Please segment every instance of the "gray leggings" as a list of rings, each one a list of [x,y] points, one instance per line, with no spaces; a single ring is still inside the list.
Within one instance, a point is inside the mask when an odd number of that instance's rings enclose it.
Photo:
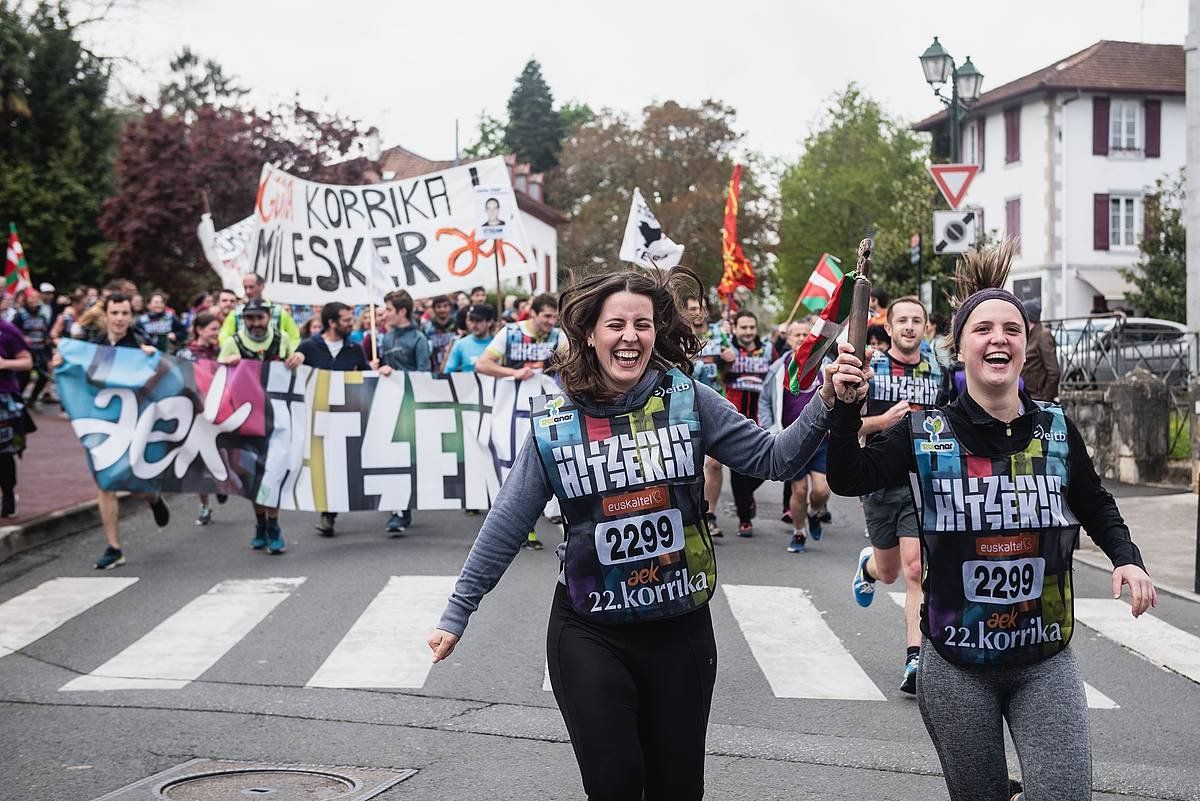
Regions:
[[[922,717],[937,751],[952,801],[1009,801],[1008,778],[1002,723],[1006,720],[1018,754],[1024,787],[1022,801],[1089,801],[1092,796],[1091,750],[1085,690],[1072,650],[1068,648],[1053,657],[1028,666],[979,668],[956,665],[945,660],[926,639],[921,647],[917,698]]]

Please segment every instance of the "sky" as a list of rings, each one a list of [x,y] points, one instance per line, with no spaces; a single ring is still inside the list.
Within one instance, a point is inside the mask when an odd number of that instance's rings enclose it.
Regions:
[[[669,2],[614,0],[592,3],[530,0],[441,2],[330,0],[142,0],[115,9],[106,21],[89,27],[87,37],[98,53],[124,58],[117,72],[118,86],[129,94],[152,94],[169,73],[168,60],[184,46],[218,62],[252,92],[249,100],[263,106],[297,97],[308,107],[345,115],[380,129],[385,146],[400,145],[434,160],[454,157],[456,119],[463,147],[473,142],[480,112],[502,115],[515,80],[529,58],[537,58],[557,103],[572,100],[635,114],[648,104],[671,100],[687,105],[714,97],[734,107],[747,147],[790,162],[800,155],[804,138],[818,123],[829,98],[853,80],[895,116],[910,123],[939,109],[916,59],[936,35],[960,65],[967,55],[984,75],[984,91],[1051,64],[1102,39],[1183,44],[1187,26],[1187,0],[985,0],[975,3],[885,0],[826,2],[752,0]]]

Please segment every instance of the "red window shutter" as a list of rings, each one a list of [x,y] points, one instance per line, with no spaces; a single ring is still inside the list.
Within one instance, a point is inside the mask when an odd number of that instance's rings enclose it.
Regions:
[[[976,123],[977,131],[977,160],[980,172],[984,171],[985,167],[985,141],[986,115],[978,119]]]
[[[1095,250],[1109,250],[1109,194],[1094,194],[1093,229],[1094,241],[1093,245]]]
[[[1144,106],[1145,118],[1145,140],[1144,155],[1148,158],[1159,158],[1161,154],[1161,101],[1156,99],[1147,99]]]
[[[1006,109],[1004,113],[1005,123],[1005,134],[1006,138],[1005,155],[1006,163],[1013,163],[1020,160],[1020,107]]]
[[[1109,152],[1110,106],[1109,97],[1093,97],[1093,155],[1107,156]]]
[[[1021,250],[1020,243],[1020,197],[1006,201],[1005,205],[1006,217],[1006,236],[1017,240],[1015,249],[1015,253],[1020,254]]]

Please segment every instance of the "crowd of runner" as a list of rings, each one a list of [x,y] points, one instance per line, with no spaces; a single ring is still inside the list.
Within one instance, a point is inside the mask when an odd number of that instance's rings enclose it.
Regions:
[[[1007,246],[969,259],[954,318],[932,316],[919,298],[872,293],[867,364],[841,345],[809,385],[794,394],[788,386],[789,364],[814,323],[805,317],[768,330],[750,310],[717,315],[694,273],[676,268],[692,292],[641,271],[604,273],[577,283],[557,297],[505,298],[499,314],[483,288],[420,301],[394,290],[373,313],[335,302],[309,309],[269,302],[259,277],[245,276],[242,297],[229,290],[199,295],[180,313],[160,291],[144,296],[126,279],[60,296],[48,283],[0,309],[0,514],[16,515],[16,460],[32,427],[27,410],[51,396],[60,343],[67,339],[229,364],[248,359],[344,371],[471,371],[519,380],[550,369],[563,394],[533,401],[533,430],[488,514],[438,628],[428,639],[436,662],[450,654],[476,608],[521,548],[542,549],[532,527],[542,512],[563,526],[565,538],[555,551],[563,564],[548,633],[549,672],[590,798],[699,798],[703,792],[704,739],[717,663],[708,605],[717,581],[712,538],[755,535],[756,492],[765,479],[785,482],[778,517],[791,526],[785,551],[801,555],[825,534],[830,493],[862,497],[868,542],[846,574],[857,604],[870,607],[878,584],[905,580],[905,628],[900,690],[917,696],[954,799],[1009,799],[1000,720],[1007,719],[1033,787],[1024,799],[1088,797],[1091,767],[1082,684],[1067,645],[1071,629],[1070,550],[1081,524],[1114,561],[1114,592],[1129,585],[1136,615],[1155,603],[1154,590],[1114,503],[1097,478],[1078,432],[1054,403],[1058,376],[1022,379],[1026,348],[1037,345],[1039,311],[977,276],[1012,258]],[[640,442],[644,434],[661,443],[681,436],[664,489],[642,488],[652,470],[627,474],[620,496],[657,511],[633,519],[632,545],[610,524],[604,482],[579,463],[577,486],[564,486],[557,472],[563,437],[587,446],[599,437]],[[123,564],[116,493],[99,491],[107,547],[94,566],[107,570]],[[276,508],[255,503],[252,548],[278,555],[287,549]],[[655,589],[624,578],[660,550],[663,575]],[[979,611],[1012,606],[1016,627],[986,634]],[[983,496],[993,485],[1023,495],[1012,504],[1013,526]],[[413,524],[411,509],[389,509],[385,532],[396,537]],[[158,526],[168,525],[171,512],[160,496],[146,497]],[[336,536],[337,514],[325,512],[314,526],[319,536]],[[986,719],[987,736],[965,753],[961,745],[981,735],[966,708]],[[734,515],[717,504],[727,468]],[[197,525],[213,521],[211,498],[201,494]],[[986,561],[997,552],[1022,558]],[[1053,765],[1040,758],[1058,750]]]

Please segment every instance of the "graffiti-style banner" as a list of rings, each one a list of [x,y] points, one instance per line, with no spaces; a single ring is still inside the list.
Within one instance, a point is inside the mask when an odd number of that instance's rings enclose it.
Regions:
[[[270,507],[317,511],[489,508],[529,431],[529,399],[554,390],[554,382],[541,374],[520,382],[468,373],[439,374],[395,372],[386,378],[372,372],[339,372],[248,361],[229,366],[210,361],[191,362],[135,349],[103,347],[74,340],[61,343],[64,364],[55,375],[64,407],[86,451],[98,486],[111,491],[236,494]]]
[[[505,160],[497,157],[412,178],[360,186],[331,185],[300,179],[266,163],[261,173],[250,243],[251,270],[266,279],[266,296],[277,302],[303,304],[372,302],[368,285],[374,276],[375,301],[392,289],[407,289],[415,299],[468,289],[492,279],[496,263],[502,280],[511,280],[536,269],[518,211]],[[479,188],[487,189],[488,208],[481,205]]]

